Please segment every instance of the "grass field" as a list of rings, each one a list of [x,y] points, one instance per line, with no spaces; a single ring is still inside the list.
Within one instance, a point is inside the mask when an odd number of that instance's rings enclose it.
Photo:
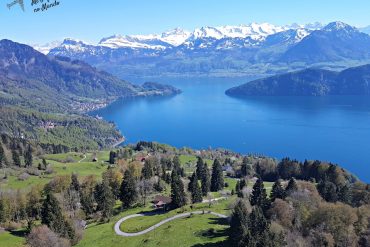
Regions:
[[[25,246],[25,239],[23,236],[23,231],[15,231],[11,232],[4,232],[0,233],[0,246],[3,247],[21,247]]]

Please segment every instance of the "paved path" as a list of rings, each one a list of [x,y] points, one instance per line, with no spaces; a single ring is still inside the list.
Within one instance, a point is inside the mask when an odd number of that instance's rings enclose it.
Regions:
[[[134,233],[127,233],[120,230],[120,225],[125,221],[131,218],[139,217],[149,215],[147,214],[135,214],[127,216],[121,219],[115,224],[114,229],[117,235],[128,237],[138,236],[149,232],[159,227],[164,224],[176,219],[187,217],[189,217],[192,213],[193,215],[195,214],[199,215],[204,214],[210,214],[216,216],[220,218],[228,218],[228,216],[221,214],[204,210],[206,211],[197,211],[186,213],[179,214],[166,219],[142,231]]]
[[[225,200],[228,198],[226,197],[218,197],[220,198],[208,199],[203,199],[202,203],[209,203],[210,201],[213,202],[221,200]]]
[[[78,163],[80,163],[88,157],[85,155],[84,156],[80,161],[79,159]]]

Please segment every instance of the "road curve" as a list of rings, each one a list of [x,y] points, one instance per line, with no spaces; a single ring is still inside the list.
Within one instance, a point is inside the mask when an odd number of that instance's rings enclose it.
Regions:
[[[228,218],[228,216],[221,214],[209,211],[193,211],[195,212],[191,212],[179,214],[166,219],[142,231],[134,233],[128,233],[121,231],[120,226],[123,222],[129,219],[137,217],[146,216],[146,214],[136,214],[130,215],[120,219],[114,226],[114,230],[116,234],[121,236],[128,237],[138,236],[144,234],[145,234],[159,227],[164,224],[179,218],[189,217],[191,214],[195,214],[199,215],[204,214],[210,214],[216,216],[220,218]]]

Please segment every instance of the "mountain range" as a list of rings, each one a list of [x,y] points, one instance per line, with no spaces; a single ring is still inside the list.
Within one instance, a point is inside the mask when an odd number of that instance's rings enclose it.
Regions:
[[[370,40],[369,35],[356,28],[341,22],[332,22],[325,26],[318,23],[303,25],[276,26],[268,23],[235,26],[203,27],[190,32],[178,28],[161,34],[143,35],[116,35],[102,39],[98,44],[89,44],[82,41],[71,39],[66,39],[58,45],[54,42],[48,53],[49,56],[63,56],[84,61],[119,77],[124,78],[132,76],[190,76],[197,75],[208,76],[259,76],[263,74],[271,75],[314,66],[322,68],[338,70],[355,65],[359,65],[370,62]],[[45,47],[37,47],[44,52],[49,50]]]
[[[320,69],[311,68],[299,71],[287,73],[262,79],[255,80],[239,86],[230,89],[226,91],[227,95],[240,97],[245,96],[314,96],[337,95],[370,95],[370,64],[356,67],[349,68],[339,72]]]
[[[151,96],[160,96],[177,94],[181,91],[173,87],[152,82],[145,83],[141,85],[135,85],[120,79],[106,72],[97,69],[84,62],[65,57],[53,56],[47,56],[26,45],[7,40],[0,40],[0,133],[5,133],[15,136],[30,139],[34,139],[46,144],[58,144],[72,148],[83,148],[88,147],[97,148],[112,145],[122,137],[113,124],[91,117],[83,113],[105,106],[117,98]]]

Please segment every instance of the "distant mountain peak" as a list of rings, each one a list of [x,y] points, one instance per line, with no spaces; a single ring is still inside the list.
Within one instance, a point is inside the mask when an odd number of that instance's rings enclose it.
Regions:
[[[335,31],[345,30],[348,31],[357,31],[357,28],[354,27],[343,22],[337,21],[327,24],[322,30],[323,31],[330,31],[328,32]]]

